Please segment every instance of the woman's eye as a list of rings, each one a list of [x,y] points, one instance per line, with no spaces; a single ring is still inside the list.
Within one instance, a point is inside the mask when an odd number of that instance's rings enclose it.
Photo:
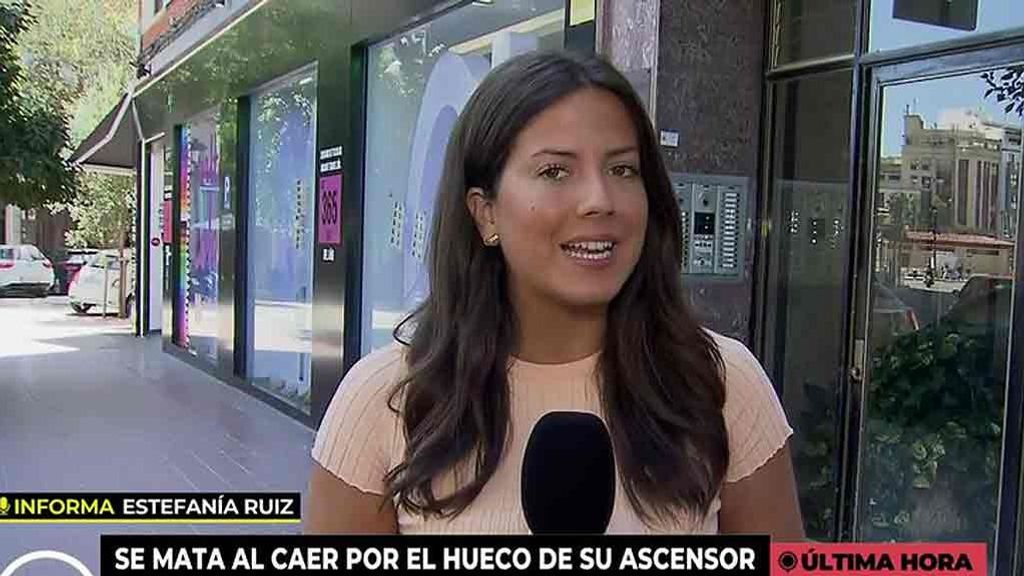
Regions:
[[[569,175],[568,170],[561,166],[555,165],[547,166],[541,169],[539,175],[543,178],[554,181],[561,181]]]
[[[614,176],[625,178],[631,178],[638,175],[639,171],[633,166],[629,165],[619,165],[611,168],[610,171]]]

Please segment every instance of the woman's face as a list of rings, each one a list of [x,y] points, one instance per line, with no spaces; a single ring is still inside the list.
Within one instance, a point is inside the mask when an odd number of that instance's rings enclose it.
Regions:
[[[648,202],[640,170],[638,135],[625,106],[612,92],[590,88],[571,93],[535,117],[517,136],[499,182],[495,200],[485,200],[479,190],[470,191],[468,201],[484,239],[497,232],[509,272],[510,290],[519,304],[550,303],[570,307],[606,306],[617,294],[637,264],[643,245],[647,221]]]

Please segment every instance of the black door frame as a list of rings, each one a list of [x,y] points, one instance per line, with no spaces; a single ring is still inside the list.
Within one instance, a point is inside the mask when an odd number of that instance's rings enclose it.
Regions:
[[[883,90],[887,87],[1024,63],[1024,39],[1006,34],[991,35],[985,42],[957,48],[947,45],[934,52],[921,54],[904,52],[893,58],[876,57],[862,60],[865,98],[861,105],[861,128],[866,136],[859,145],[859,196],[862,200],[859,212],[855,215],[860,239],[855,262],[855,293],[851,311],[853,319],[850,354],[852,373],[857,376],[851,391],[852,413],[858,416],[848,421],[848,433],[854,438],[853,446],[859,447],[864,415],[863,405],[867,376],[865,372],[868,339],[872,256],[870,239],[874,231],[874,195],[881,133],[882,111],[880,107]],[[1024,382],[1019,381],[1024,366],[1024,272],[1018,263],[1014,272],[1011,340],[1009,344],[998,506],[993,566],[995,574],[1008,574],[1019,568],[1020,512],[1022,437],[1022,413],[1024,409]],[[844,533],[855,536],[859,496],[860,449],[848,451],[844,466],[850,471],[849,488],[843,507],[851,512],[845,519]],[[1024,254],[1024,234],[1017,233],[1015,254]],[[1018,231],[1022,215],[1018,211]]]

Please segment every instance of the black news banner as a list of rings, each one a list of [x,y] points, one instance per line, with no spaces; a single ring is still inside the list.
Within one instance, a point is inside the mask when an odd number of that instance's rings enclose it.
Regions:
[[[131,536],[105,535],[101,537],[101,575],[131,574],[153,576],[280,574],[296,576],[335,573],[364,574],[408,574],[493,573],[514,574],[563,573],[627,573],[662,574],[669,573],[770,575],[769,559],[770,547],[768,536],[404,536]]]

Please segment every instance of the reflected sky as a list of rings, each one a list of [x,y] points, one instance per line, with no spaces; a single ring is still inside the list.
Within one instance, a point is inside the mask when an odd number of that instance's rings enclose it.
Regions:
[[[935,25],[896,19],[892,17],[894,0],[873,0],[871,10],[870,51],[885,50],[918,45],[963,37],[968,35],[1024,26],[1024,4],[1019,0],[977,0],[978,4],[977,26],[974,31],[959,30]]]

